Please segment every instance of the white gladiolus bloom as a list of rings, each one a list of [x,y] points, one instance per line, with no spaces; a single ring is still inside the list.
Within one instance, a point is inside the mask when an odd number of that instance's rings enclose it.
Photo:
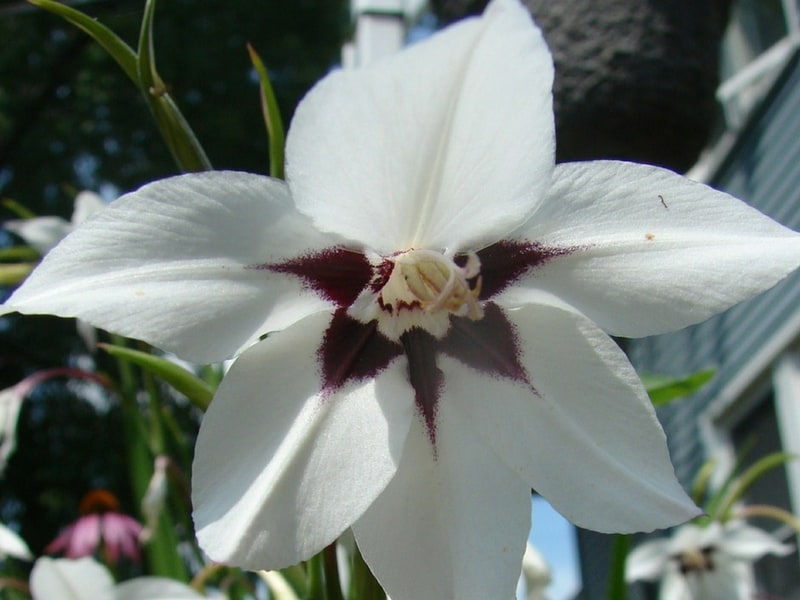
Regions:
[[[54,247],[76,227],[93,214],[103,208],[105,204],[100,196],[90,191],[81,191],[76,197],[74,203],[74,209],[70,222],[55,216],[34,217],[27,219],[15,219],[4,222],[3,227],[19,236],[31,247],[43,255]]]
[[[33,556],[26,542],[14,531],[0,522],[0,559],[7,557],[12,557],[24,560],[32,560]]]
[[[512,597],[529,529],[531,486],[575,524],[602,532],[629,532],[676,525],[699,514],[674,477],[661,426],[633,368],[609,335],[647,336],[687,326],[772,286],[800,264],[800,237],[737,200],[662,169],[615,161],[554,165],[551,55],[527,11],[517,0],[494,0],[482,17],[465,20],[398,54],[361,70],[333,72],[312,89],[296,110],[287,141],[287,182],[233,171],[192,174],[152,183],[114,202],[57,246],[8,301],[4,310],[79,317],[106,329],[146,341],[189,360],[208,363],[238,355],[204,418],[196,448],[192,481],[196,528],[202,548],[214,559],[253,569],[277,569],[309,558],[351,528],[367,564],[393,599]]]
[[[680,527],[671,538],[646,542],[630,553],[627,564],[626,579],[630,582],[638,580],[661,581],[660,600],[751,600],[755,595],[751,567],[752,563],[768,554],[783,556],[792,552],[793,547],[783,543],[764,531],[740,521],[731,521],[723,525],[715,521],[705,527],[689,524]]]
[[[204,597],[188,586],[174,580],[162,577],[140,577],[115,585],[111,575],[105,567],[93,559],[86,557],[77,560],[42,557],[36,561],[30,577],[30,588],[33,600],[190,600]]]

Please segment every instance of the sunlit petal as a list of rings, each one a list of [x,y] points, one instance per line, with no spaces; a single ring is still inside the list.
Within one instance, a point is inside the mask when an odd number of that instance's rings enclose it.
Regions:
[[[797,267],[800,250],[800,237],[732,197],[659,168],[613,161],[561,164],[556,169],[546,203],[518,233],[523,238],[550,246],[576,248],[531,272],[521,285],[506,292],[506,303],[525,302],[525,287],[547,290],[575,306],[612,335],[641,336],[677,329],[701,320],[770,287]]]
[[[181,176],[153,183],[116,201],[88,221],[48,255],[20,289],[6,302],[7,306],[25,313],[41,312],[81,318],[96,326],[143,340],[197,362],[211,362],[226,358],[268,331],[282,328],[298,319],[331,304],[317,294],[305,293],[302,280],[257,267],[308,253],[334,244],[332,238],[314,233],[307,219],[295,211],[284,184],[266,177],[234,172],[216,172]]]
[[[461,398],[446,391],[439,407],[435,458],[424,419],[414,419],[406,450],[396,476],[352,529],[367,563],[388,594],[395,598],[480,599],[513,597],[530,523],[530,488],[483,444],[460,405]]]
[[[336,71],[314,87],[297,109],[287,141],[287,177],[298,207],[310,215],[319,228],[339,233],[385,254],[413,247],[458,249],[490,243],[514,227],[540,203],[548,186],[553,163],[554,139],[551,101],[552,61],[539,30],[531,25],[529,12],[517,3],[505,0],[492,3],[483,18],[468,20],[362,71]]]
[[[361,514],[392,478],[399,462],[413,412],[412,393],[405,380],[405,361],[395,360],[375,378],[351,382],[331,394],[323,394],[316,350],[331,317],[324,314],[312,316],[254,346],[239,357],[225,378],[204,419],[196,446],[193,473],[194,520],[201,545],[212,558],[255,569],[275,569],[305,560],[338,537]]]
[[[122,583],[115,588],[115,600],[183,600],[200,599],[205,597],[186,585],[174,580],[162,577],[140,577]]]
[[[569,520],[582,527],[607,532],[632,532],[678,524],[700,513],[686,495],[674,475],[663,432],[644,389],[622,351],[602,331],[580,315],[553,306],[537,305],[506,312],[516,331],[527,333],[519,338],[521,363],[527,372],[528,382],[486,377],[477,372],[442,364],[450,392],[459,398],[484,440],[523,478]]]
[[[64,559],[54,559],[43,557],[37,560],[33,568],[30,579],[30,589],[34,600],[114,600],[114,582],[109,572],[100,564],[93,559],[87,557],[76,560]]]
[[[25,541],[14,531],[0,523],[0,559],[8,556],[25,560],[32,560],[33,556]]]

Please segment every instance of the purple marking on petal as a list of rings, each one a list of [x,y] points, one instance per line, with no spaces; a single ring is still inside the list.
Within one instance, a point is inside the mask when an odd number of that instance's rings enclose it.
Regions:
[[[530,270],[543,265],[555,258],[568,255],[577,250],[577,248],[566,248],[548,247],[536,242],[528,242],[503,240],[485,248],[477,253],[481,263],[481,274],[482,282],[480,300],[487,300],[503,290]]]
[[[437,340],[428,332],[419,328],[414,328],[405,332],[400,338],[407,357],[410,382],[415,392],[415,401],[417,408],[424,419],[428,431],[428,435],[436,456],[436,417],[438,402],[443,386],[443,374],[436,364]]]
[[[530,382],[527,372],[520,362],[521,355],[516,329],[506,317],[501,308],[492,302],[487,302],[484,306],[484,317],[478,321],[460,317],[451,319],[451,327],[447,334],[439,343],[440,350],[449,356],[482,373],[499,378],[507,378],[526,384],[538,395]]]
[[[388,339],[378,332],[376,320],[365,324],[348,316],[345,308],[339,308],[335,313],[325,333],[317,354],[321,367],[323,392],[333,393],[351,380],[356,381],[374,377],[394,359],[401,355],[403,350],[401,345]]]
[[[373,276],[373,267],[362,253],[339,247],[334,247],[305,255],[277,264],[259,264],[248,267],[288,274],[301,278],[309,288],[340,307],[349,307],[370,282]]]

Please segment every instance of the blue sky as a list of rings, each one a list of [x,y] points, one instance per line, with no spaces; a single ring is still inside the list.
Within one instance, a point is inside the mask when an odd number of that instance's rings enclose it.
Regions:
[[[548,502],[539,496],[535,496],[533,502],[531,542],[541,553],[552,570],[553,581],[548,590],[550,600],[571,600],[580,587],[580,576],[577,558],[577,548],[574,529],[572,525],[551,507]]]

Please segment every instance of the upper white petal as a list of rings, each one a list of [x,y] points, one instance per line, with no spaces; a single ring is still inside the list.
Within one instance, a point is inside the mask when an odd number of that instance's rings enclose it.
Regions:
[[[800,236],[728,195],[659,168],[614,161],[561,164],[556,168],[547,201],[519,232],[521,238],[551,246],[572,247],[574,251],[532,271],[529,277],[506,293],[508,303],[525,302],[525,287],[545,289],[571,303],[612,335],[641,336],[671,331],[700,321],[773,285],[800,265]]]
[[[445,380],[443,393],[438,405],[436,435],[437,454],[434,458],[428,431],[420,417],[414,420],[402,460],[395,477],[353,528],[357,543],[368,565],[392,600],[415,600],[426,598],[441,600],[474,600],[512,598],[520,572],[520,566],[530,525],[530,488],[487,448],[476,434],[459,404],[461,398],[451,392],[449,382]]]
[[[317,351],[330,316],[318,313],[248,349],[232,364],[203,420],[195,450],[192,485],[195,526],[201,547],[214,559],[253,569],[277,569],[305,560],[333,541],[362,514],[395,473],[413,414],[413,404],[404,361],[397,359],[374,379],[352,382],[331,395],[322,396]]]
[[[515,0],[493,1],[482,18],[465,20],[402,52],[363,69],[334,72],[315,86],[297,108],[287,140],[287,180],[300,209],[310,215],[319,228],[335,232],[383,253],[421,247],[431,249],[478,247],[497,240],[522,220],[543,200],[553,166],[554,134],[551,93],[553,63],[540,31],[532,24],[529,13]]]
[[[196,362],[220,361],[269,331],[279,329],[330,304],[304,289],[300,280],[249,266],[280,261],[335,244],[335,240],[314,230],[309,220],[294,209],[284,183],[266,177],[236,172],[212,172],[180,176],[152,183],[117,200],[90,219],[52,251],[3,307],[26,313],[43,313],[82,318],[95,326],[143,340]]]
[[[535,392],[521,382],[488,377],[468,368],[447,376],[450,388],[474,419],[474,426],[495,451],[559,512],[576,525],[603,532],[632,532],[666,527],[688,520],[700,513],[677,482],[668,453],[664,434],[647,395],[630,363],[614,342],[585,317],[555,306],[531,305],[505,313],[519,335],[520,358]]]
[[[41,557],[35,563],[30,576],[30,590],[34,600],[114,600],[114,582],[108,570],[92,558],[87,557],[75,560],[69,559],[53,559],[46,557]]]

